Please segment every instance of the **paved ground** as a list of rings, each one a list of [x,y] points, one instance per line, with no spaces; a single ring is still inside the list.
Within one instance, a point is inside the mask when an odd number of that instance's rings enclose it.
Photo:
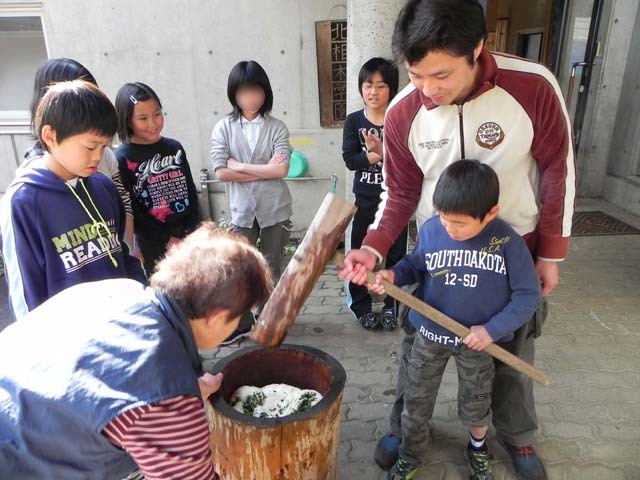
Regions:
[[[579,237],[572,239],[570,257],[561,267],[561,285],[550,299],[551,311],[543,335],[538,342],[537,366],[554,376],[554,385],[535,389],[541,428],[535,444],[545,460],[551,480],[611,480],[640,478],[640,261],[640,235],[623,236]],[[340,360],[348,374],[343,403],[339,460],[341,480],[375,480],[385,478],[371,458],[376,439],[387,430],[389,412],[394,393],[400,332],[388,333],[363,331],[346,310],[343,286],[336,276],[334,267],[329,267],[319,281],[286,341],[320,348]],[[451,367],[445,376],[430,430],[432,437],[425,465],[415,479],[453,480],[466,478],[463,451],[467,437],[456,417],[456,378]],[[491,437],[488,443],[495,457],[494,469],[497,480],[514,478],[508,458]],[[578,206],[584,210],[602,209],[640,228],[640,221],[607,204],[582,201]],[[9,320],[6,304],[6,281],[0,281],[0,331]],[[232,349],[249,345],[247,341],[241,345],[206,353],[209,367]]]
[[[550,479],[611,480],[640,478],[640,251],[640,235],[577,237],[572,240],[570,257],[561,267],[561,285],[550,299],[550,314],[543,336],[538,340],[537,366],[553,376],[553,386],[536,388],[536,399],[540,423],[536,446],[546,463]],[[286,342],[318,347],[337,358],[347,370],[348,378],[343,401],[340,452],[340,480],[365,480],[386,478],[371,459],[376,439],[387,430],[390,405],[393,399],[398,361],[397,356],[401,333],[365,332],[347,312],[342,284],[335,275],[335,267],[327,267],[288,336]],[[466,430],[457,422],[455,397],[457,386],[454,368],[448,368],[430,429],[432,438],[424,466],[415,479],[467,479],[463,453],[467,438]],[[495,479],[511,479],[515,477],[508,458],[490,434],[489,446],[494,456]],[[626,216],[609,205],[599,202],[596,209],[613,211],[619,218],[640,227],[638,219]],[[206,353],[209,367],[229,352],[228,348]],[[580,202],[581,209],[591,209],[591,202]],[[233,349],[250,345],[246,341]]]

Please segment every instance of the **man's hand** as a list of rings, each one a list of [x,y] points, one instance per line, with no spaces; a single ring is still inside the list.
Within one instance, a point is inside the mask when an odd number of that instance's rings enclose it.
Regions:
[[[376,263],[377,259],[374,253],[366,249],[355,249],[350,251],[349,251],[344,260],[344,268],[337,273],[340,279],[352,282],[359,285],[365,284],[368,271],[372,271]]]
[[[551,262],[539,259],[537,259],[535,265],[542,287],[542,296],[545,297],[549,295],[557,286],[559,282],[558,267],[558,262]]]
[[[209,397],[209,396],[218,391],[221,385],[223,378],[223,374],[219,373],[215,375],[208,373],[204,373],[198,380],[199,387],[201,392],[202,398],[205,402]]]
[[[489,344],[493,343],[493,340],[484,327],[485,326],[471,326],[470,329],[470,333],[463,339],[463,343],[469,348],[476,351],[481,351],[485,349]]]
[[[376,272],[376,283],[374,284],[366,283],[366,286],[369,290],[381,295],[385,295],[386,291],[384,287],[381,282],[384,280],[388,281],[390,283],[394,283],[395,273],[391,270],[383,270]]]

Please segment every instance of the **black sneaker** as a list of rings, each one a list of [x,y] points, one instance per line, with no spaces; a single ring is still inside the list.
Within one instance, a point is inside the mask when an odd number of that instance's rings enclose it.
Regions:
[[[380,322],[384,330],[388,331],[392,331],[396,328],[397,324],[397,320],[395,312],[395,308],[391,307],[389,308],[383,308]]]
[[[469,480],[493,480],[494,478],[491,469],[490,461],[492,457],[489,454],[487,449],[479,450],[474,450],[468,446],[466,450],[466,454],[469,471]]]
[[[375,313],[369,312],[357,318],[360,324],[363,328],[370,330],[378,327],[379,321]]]

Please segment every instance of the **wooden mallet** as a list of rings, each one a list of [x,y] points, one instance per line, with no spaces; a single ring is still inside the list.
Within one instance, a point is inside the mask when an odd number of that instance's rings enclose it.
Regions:
[[[470,333],[470,329],[438,310],[391,283],[383,279],[381,283],[387,294],[408,307],[426,317],[461,338],[465,338]],[[483,351],[494,357],[540,384],[547,386],[551,384],[551,378],[545,373],[537,369],[530,364],[517,357],[495,343],[491,343]],[[344,262],[344,256],[341,254],[336,254],[335,261],[339,268],[343,268]],[[367,282],[374,285],[376,281],[375,273],[367,272]]]

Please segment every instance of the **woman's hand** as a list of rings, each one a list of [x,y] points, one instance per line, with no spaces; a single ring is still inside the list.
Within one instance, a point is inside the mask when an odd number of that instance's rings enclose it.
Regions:
[[[280,152],[276,152],[269,161],[268,164],[271,165],[277,165],[285,163],[287,158],[285,153]]]
[[[227,161],[227,168],[236,172],[243,172],[245,169],[245,164],[236,160],[230,157]]]
[[[200,378],[199,376],[198,382],[202,397],[203,400],[207,400],[209,396],[218,391],[221,385],[223,378],[223,374],[219,373],[215,375],[208,373],[204,373]]]

